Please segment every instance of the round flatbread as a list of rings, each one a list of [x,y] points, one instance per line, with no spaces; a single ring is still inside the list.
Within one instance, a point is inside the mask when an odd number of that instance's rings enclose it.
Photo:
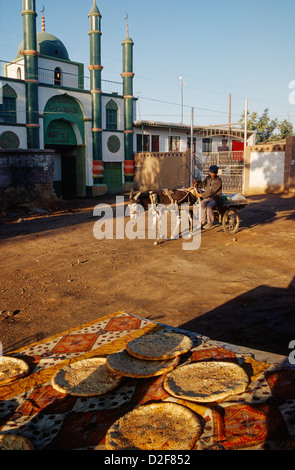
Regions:
[[[249,378],[245,371],[239,366],[233,363],[218,361],[207,362],[203,362],[191,363],[178,368],[171,372],[165,377],[164,384],[165,390],[171,395],[178,398],[195,402],[208,403],[222,400],[232,395],[243,393],[246,389],[249,383]]]
[[[29,366],[22,360],[17,358],[4,356],[0,358],[0,387],[7,384],[26,375],[29,370]]]
[[[169,360],[157,361],[149,361],[141,359],[136,358],[132,356],[125,350],[109,355],[107,359],[107,363],[109,368],[114,372],[119,374],[123,376],[137,378],[146,378],[151,377],[158,376],[170,371],[174,368],[179,364],[179,357],[174,358]]]
[[[9,450],[19,451],[28,450],[35,450],[34,446],[31,441],[27,438],[23,436],[19,435],[7,434],[0,434],[0,451]]]
[[[106,450],[190,450],[199,438],[202,432],[202,426],[196,414],[192,411],[184,406],[175,403],[165,402],[141,406],[123,416],[110,427],[106,435]]]
[[[185,353],[189,351],[193,346],[193,342],[189,337],[182,334],[171,332],[162,332],[153,334],[140,337],[133,340],[127,344],[126,349],[128,353],[135,357],[148,360],[161,360],[170,359]]]
[[[122,382],[122,376],[119,375],[111,371],[107,365],[105,358],[92,358],[90,359],[86,359],[70,364],[59,370],[52,379],[52,384],[53,388],[62,393],[66,393],[75,396],[84,397],[99,396],[115,389]]]

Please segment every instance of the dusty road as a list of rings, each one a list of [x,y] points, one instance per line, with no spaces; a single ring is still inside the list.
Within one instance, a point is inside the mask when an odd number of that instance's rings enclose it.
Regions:
[[[92,233],[97,218],[92,216],[95,204],[115,203],[115,197],[92,200],[67,201],[65,210],[44,216],[26,216],[18,223],[19,215],[14,219],[0,218],[0,337],[5,353],[118,310],[196,332],[219,340],[285,355],[290,354],[289,343],[295,336],[295,199],[291,194],[248,197],[250,205],[241,212],[241,228],[234,241],[218,225],[202,235],[200,249],[184,252],[182,239],[167,242],[155,247],[152,240],[97,240]]]

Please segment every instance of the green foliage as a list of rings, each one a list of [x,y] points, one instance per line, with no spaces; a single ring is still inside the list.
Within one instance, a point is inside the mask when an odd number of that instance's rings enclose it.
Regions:
[[[288,136],[292,136],[293,134],[293,127],[292,123],[291,123],[285,119],[285,120],[280,123],[279,123],[278,127],[280,132],[280,137],[281,139],[285,139]]]
[[[256,143],[262,143],[260,142],[279,140],[283,139],[290,135],[293,135],[293,127],[291,123],[285,119],[284,121],[280,122],[276,119],[271,120],[269,116],[269,111],[267,107],[260,117],[257,112],[253,112],[251,115],[248,110],[247,129],[256,132]],[[243,114],[240,122],[244,123],[245,118],[245,114]],[[274,133],[277,129],[278,133]]]

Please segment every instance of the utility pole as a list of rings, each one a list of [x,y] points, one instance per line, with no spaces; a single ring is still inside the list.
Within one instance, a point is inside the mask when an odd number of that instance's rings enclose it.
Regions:
[[[245,117],[244,134],[244,157],[245,159],[245,155],[247,143],[247,130],[248,112],[248,100],[245,100]]]
[[[229,127],[228,144],[228,152],[230,152],[230,142],[231,126],[231,94],[229,94]]]
[[[246,164],[245,166],[246,156],[247,138],[248,117],[248,100],[245,100],[245,110],[244,135],[244,160],[243,179],[243,191],[244,193],[245,183],[245,176]]]
[[[190,185],[191,187],[193,182],[194,168],[194,162],[193,143],[193,136],[194,118],[194,109],[192,106],[191,111],[191,144],[190,153],[191,157],[190,162]]]

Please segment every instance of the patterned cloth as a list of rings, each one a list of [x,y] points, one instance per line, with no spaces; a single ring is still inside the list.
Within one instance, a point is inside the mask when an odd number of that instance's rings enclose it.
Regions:
[[[0,433],[20,434],[29,438],[37,450],[104,449],[106,432],[113,423],[127,412],[150,401],[172,401],[183,404],[197,413],[203,425],[202,435],[195,445],[194,450],[217,449],[271,449],[294,448],[295,424],[295,370],[286,363],[272,363],[256,359],[253,354],[211,341],[207,338],[163,325],[156,324],[123,312],[117,312],[111,315],[14,352],[11,356],[23,359],[31,367],[27,376],[0,388]],[[117,389],[100,397],[80,398],[57,392],[51,385],[51,379],[59,368],[75,361],[96,356],[105,357],[109,354],[124,349],[129,341],[145,334],[167,329],[185,333],[193,340],[194,348],[190,354],[184,355],[181,359],[182,363],[206,360],[220,360],[233,361],[245,369],[250,378],[250,383],[245,393],[208,405],[201,405],[171,397],[163,387],[164,376],[145,379],[134,379],[126,378]]]

